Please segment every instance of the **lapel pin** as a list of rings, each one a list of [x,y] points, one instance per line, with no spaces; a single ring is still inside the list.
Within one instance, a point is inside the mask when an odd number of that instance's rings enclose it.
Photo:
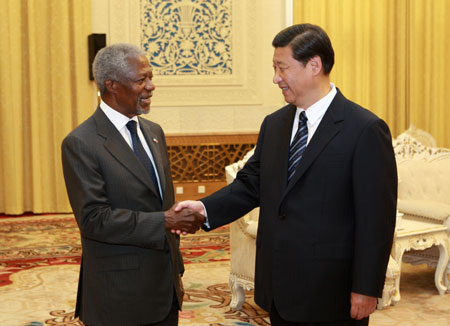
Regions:
[[[153,143],[154,141],[157,145],[158,143],[158,141],[154,136],[152,140],[153,140]]]

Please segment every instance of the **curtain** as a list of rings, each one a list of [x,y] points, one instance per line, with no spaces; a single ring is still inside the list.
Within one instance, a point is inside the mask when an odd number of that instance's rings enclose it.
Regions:
[[[408,0],[409,44],[410,49],[408,73],[409,79],[408,97],[409,105],[409,120],[413,125],[430,133],[436,138],[438,146],[450,148],[450,111],[447,107],[447,103],[450,103],[450,87],[447,79],[450,75],[450,66],[448,59],[450,52],[450,38],[448,32],[450,28],[450,0],[435,0],[431,1],[421,0]]]
[[[2,0],[0,6],[2,17],[0,21],[0,153],[0,212],[7,214],[21,214],[25,212],[43,213],[48,212],[71,212],[66,194],[62,172],[60,148],[61,142],[65,135],[88,116],[93,110],[93,98],[94,86],[88,76],[88,60],[87,35],[91,33],[91,11],[90,0]]]
[[[346,97],[371,110],[387,122],[394,137],[405,130],[411,124],[432,134],[436,139],[439,147],[450,147],[450,127],[450,112],[445,107],[445,103],[450,101],[450,90],[444,79],[450,74],[450,65],[446,64],[446,57],[450,50],[450,43],[446,32],[450,29],[450,22],[447,18],[450,13],[450,0],[366,0],[294,0],[294,23],[312,23],[323,27],[329,35],[336,53],[335,62],[331,78]]]

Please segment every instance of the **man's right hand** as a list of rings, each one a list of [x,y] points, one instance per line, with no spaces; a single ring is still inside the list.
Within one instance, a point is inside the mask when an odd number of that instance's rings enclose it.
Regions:
[[[193,210],[199,213],[204,216],[206,216],[206,214],[204,206],[200,201],[188,200],[184,200],[186,201],[179,202],[174,205],[175,207],[175,211],[178,212],[184,209],[188,208]]]
[[[190,233],[195,233],[204,224],[205,220],[205,216],[199,213],[195,210],[190,208],[180,208],[176,210],[178,203],[175,203],[170,209],[164,212],[165,218],[165,226],[167,230],[180,230],[183,234]]]

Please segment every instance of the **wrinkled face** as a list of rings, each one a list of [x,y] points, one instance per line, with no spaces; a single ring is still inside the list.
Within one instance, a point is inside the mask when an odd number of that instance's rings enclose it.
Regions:
[[[146,114],[150,112],[151,97],[155,88],[155,87],[152,81],[153,75],[148,60],[144,55],[138,58],[129,59],[129,70],[127,75],[124,80],[116,83],[116,98],[117,104],[121,113],[131,118],[131,117],[145,113]]]
[[[312,79],[313,75],[309,61],[306,65],[294,59],[292,50],[290,46],[280,47],[274,49],[273,63],[274,73],[273,82],[281,88],[286,102],[301,107],[305,107],[305,101],[312,86]]]

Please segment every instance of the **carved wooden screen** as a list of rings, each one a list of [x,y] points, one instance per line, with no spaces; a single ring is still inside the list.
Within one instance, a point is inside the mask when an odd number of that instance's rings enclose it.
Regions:
[[[225,181],[225,166],[240,160],[245,154],[255,146],[257,135],[225,135],[199,136],[167,136],[167,145],[170,158],[173,182],[204,182]]]
[[[195,199],[209,194],[222,187],[226,184],[225,175],[225,167],[230,164],[242,159],[245,154],[255,146],[257,138],[257,134],[240,134],[238,135],[196,135],[166,136],[167,144],[170,160],[172,175],[177,194],[177,200],[190,199]]]

